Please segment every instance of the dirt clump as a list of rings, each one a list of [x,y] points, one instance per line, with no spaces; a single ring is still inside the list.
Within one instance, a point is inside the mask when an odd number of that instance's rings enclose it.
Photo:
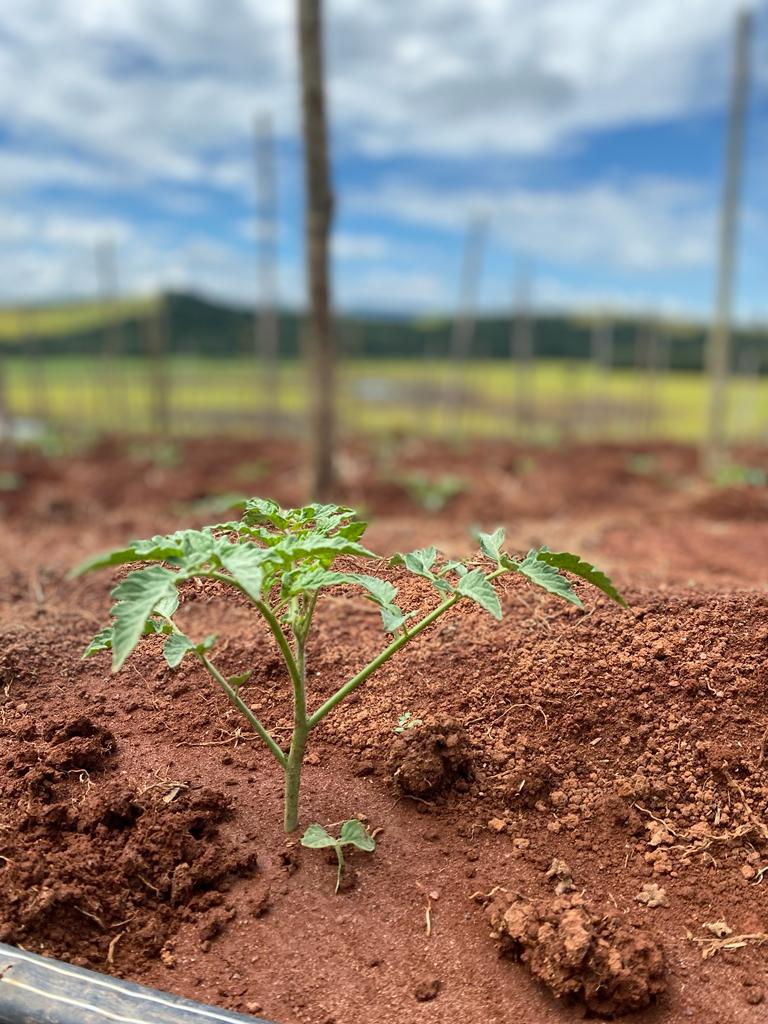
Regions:
[[[406,731],[393,742],[387,764],[395,784],[404,794],[422,799],[431,798],[452,789],[465,789],[473,774],[471,750],[464,730],[458,722],[448,718],[428,718],[420,725]]]
[[[82,965],[121,971],[156,956],[189,913],[211,910],[222,902],[227,877],[251,874],[256,866],[255,853],[223,839],[218,828],[230,815],[229,803],[219,792],[176,783],[156,786],[138,794],[123,782],[105,777],[117,749],[113,734],[82,717],[46,730],[44,740],[37,735],[16,741],[14,753],[7,760],[6,796],[15,797],[16,811],[0,839],[0,940]]]
[[[524,963],[535,978],[546,986],[558,999],[583,1003],[589,1011],[608,1017],[615,1017],[647,1006],[665,991],[665,962],[662,948],[650,933],[629,923],[624,916],[616,912],[604,914],[575,894],[557,896],[550,900],[535,902],[499,888],[483,899],[494,939],[501,954]]]

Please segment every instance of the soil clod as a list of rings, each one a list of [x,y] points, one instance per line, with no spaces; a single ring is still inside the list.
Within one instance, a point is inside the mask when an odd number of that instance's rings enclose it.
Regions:
[[[592,1012],[612,1017],[646,1007],[665,990],[665,964],[662,948],[649,932],[633,926],[619,913],[603,914],[576,895],[562,895],[548,901],[535,902],[500,889],[485,898],[485,911],[492,927],[492,934],[501,954],[524,963],[534,977],[548,987],[556,998],[581,1002]]]
[[[454,719],[426,719],[423,724],[405,733],[394,741],[390,754],[389,767],[396,785],[404,794],[424,799],[438,795],[472,778],[472,762],[470,748],[463,728]]]

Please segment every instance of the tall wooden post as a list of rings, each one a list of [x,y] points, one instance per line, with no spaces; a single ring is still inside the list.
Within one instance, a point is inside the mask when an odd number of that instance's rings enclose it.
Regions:
[[[49,397],[47,369],[44,361],[32,311],[19,307],[18,314],[18,334],[22,350],[26,355],[28,370],[28,385],[30,397],[29,411],[33,419],[46,427],[50,426],[51,412]]]
[[[458,306],[450,340],[450,355],[453,368],[458,368],[468,360],[472,352],[476,323],[475,308],[482,264],[486,233],[486,221],[481,216],[474,216],[468,224],[463,251]],[[456,439],[460,436],[465,402],[465,374],[457,374],[450,384],[448,405],[453,414],[452,433]]]
[[[117,365],[122,346],[122,332],[119,317],[118,299],[119,293],[117,259],[114,241],[110,239],[97,244],[94,251],[96,275],[104,325],[104,340],[102,352],[105,384],[103,408],[105,417],[103,426],[107,429],[116,425],[124,431],[128,428],[125,394],[122,388]]]
[[[157,440],[167,440],[171,432],[170,403],[169,398],[169,380],[167,360],[169,346],[168,341],[168,311],[165,296],[161,295],[157,297],[156,306],[149,311],[143,323],[145,333],[150,379],[150,417],[151,429]]]
[[[312,498],[323,502],[330,497],[335,483],[334,454],[336,423],[335,394],[336,356],[332,317],[330,272],[328,248],[333,215],[333,198],[329,171],[323,65],[321,0],[298,0],[298,38],[300,63],[304,145],[305,191],[305,253],[309,303],[308,320],[308,340],[310,372],[310,426],[312,451],[311,482]]]
[[[256,212],[257,238],[257,274],[258,294],[254,325],[256,354],[261,361],[263,398],[260,404],[265,413],[267,423],[273,430],[278,421],[280,409],[279,338],[275,304],[276,294],[276,247],[277,243],[276,182],[272,119],[267,113],[256,118],[255,129]]]
[[[718,272],[714,318],[707,346],[707,369],[710,380],[710,390],[705,453],[705,465],[711,473],[722,460],[726,434],[726,393],[729,370],[731,313],[740,193],[746,105],[749,75],[749,53],[752,28],[752,13],[745,9],[738,16],[734,43],[733,66],[725,172],[720,219]]]
[[[528,263],[521,263],[518,269],[515,291],[513,320],[510,335],[510,353],[515,365],[515,414],[519,437],[526,437],[533,431],[535,412],[533,386],[534,338],[531,311],[531,271]]]

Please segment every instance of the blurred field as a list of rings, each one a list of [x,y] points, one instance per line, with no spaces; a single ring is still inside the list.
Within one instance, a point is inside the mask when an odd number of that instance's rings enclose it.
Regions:
[[[462,365],[438,360],[357,360],[344,362],[340,376],[340,410],[344,432],[375,433],[398,431],[427,436],[525,437],[530,440],[551,441],[561,437],[616,440],[651,438],[696,441],[702,436],[707,402],[706,380],[700,373],[676,372],[657,376],[631,369],[600,370],[583,361],[538,361],[522,383],[513,364],[498,361],[472,361]],[[142,434],[158,430],[158,414],[152,389],[160,387],[157,367],[142,359],[123,359],[109,367],[103,359],[80,357],[34,359],[12,357],[5,360],[5,405],[11,417],[33,429],[39,421],[85,434],[113,431]],[[259,426],[288,432],[300,426],[305,406],[303,369],[297,361],[280,364],[278,393],[266,402],[266,381],[254,358],[209,359],[175,356],[166,361],[167,399],[172,433],[184,436],[216,431],[240,435]],[[735,377],[731,383],[729,434],[734,439],[764,439],[768,433],[768,377]]]
[[[54,304],[20,310],[9,307],[0,307],[0,342],[18,342],[21,337],[45,339],[74,334],[79,332],[105,328],[105,302],[92,301],[56,305]],[[110,301],[109,316],[117,320],[148,315],[157,304],[157,298],[129,298]]]

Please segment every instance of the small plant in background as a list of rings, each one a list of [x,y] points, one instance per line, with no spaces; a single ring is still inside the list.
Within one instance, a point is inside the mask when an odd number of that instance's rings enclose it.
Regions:
[[[398,724],[393,728],[393,732],[397,734],[401,734],[407,731],[423,724],[423,720],[414,717],[410,711],[402,713],[398,718]]]
[[[5,493],[14,492],[20,489],[23,483],[23,478],[17,473],[11,470],[0,470],[0,493]]]
[[[309,734],[324,718],[400,650],[458,603],[474,602],[499,621],[503,615],[494,583],[501,576],[517,573],[547,591],[583,608],[582,602],[561,570],[565,570],[591,583],[620,605],[626,604],[609,579],[578,555],[535,548],[520,560],[503,551],[504,530],[479,535],[480,565],[441,559],[435,547],[422,548],[389,560],[426,580],[438,594],[440,603],[425,615],[403,610],[396,604],[397,588],[383,576],[336,570],[332,567],[339,557],[375,558],[359,541],[367,527],[351,509],[329,504],[282,510],[273,500],[248,500],[241,520],[134,541],[123,548],[93,558],[75,570],[75,575],[99,568],[137,562],[152,563],[130,573],[113,590],[112,624],[98,633],[84,652],[86,658],[111,649],[113,673],[119,671],[143,635],[163,635],[165,661],[174,669],[188,656],[196,658],[269,749],[284,773],[284,827],[290,833],[298,827],[299,793],[302,767]],[[217,639],[212,634],[199,641],[189,638],[174,620],[186,582],[195,579],[215,581],[242,594],[263,619],[279,649],[290,679],[293,698],[293,731],[288,751],[282,750],[244,696],[252,673],[246,669],[227,678],[209,657]],[[308,705],[306,656],[307,644],[320,592],[339,585],[353,585],[379,607],[384,631],[393,637],[382,650],[313,711]]]
[[[466,481],[461,477],[449,474],[432,477],[422,473],[401,474],[395,479],[405,490],[412,501],[425,511],[430,512],[439,512],[454,498],[466,491],[467,487]]]
[[[641,476],[650,476],[658,471],[658,458],[655,453],[637,452],[631,454],[626,457],[625,462],[626,469],[631,473]]]
[[[148,461],[154,466],[161,469],[172,469],[178,467],[182,460],[182,453],[178,445],[171,441],[160,441],[151,439],[144,441],[136,441],[128,446],[128,456],[137,461]]]
[[[762,487],[768,483],[768,475],[765,470],[758,467],[735,463],[730,463],[718,467],[715,473],[713,482],[719,487],[742,486]]]
[[[322,826],[318,824],[309,825],[301,839],[301,844],[305,847],[313,849],[331,848],[335,850],[338,865],[335,892],[339,891],[345,867],[345,862],[342,848],[345,844],[367,852],[374,852],[376,842],[360,821],[356,819],[350,819],[343,822],[338,839],[333,836]]]

